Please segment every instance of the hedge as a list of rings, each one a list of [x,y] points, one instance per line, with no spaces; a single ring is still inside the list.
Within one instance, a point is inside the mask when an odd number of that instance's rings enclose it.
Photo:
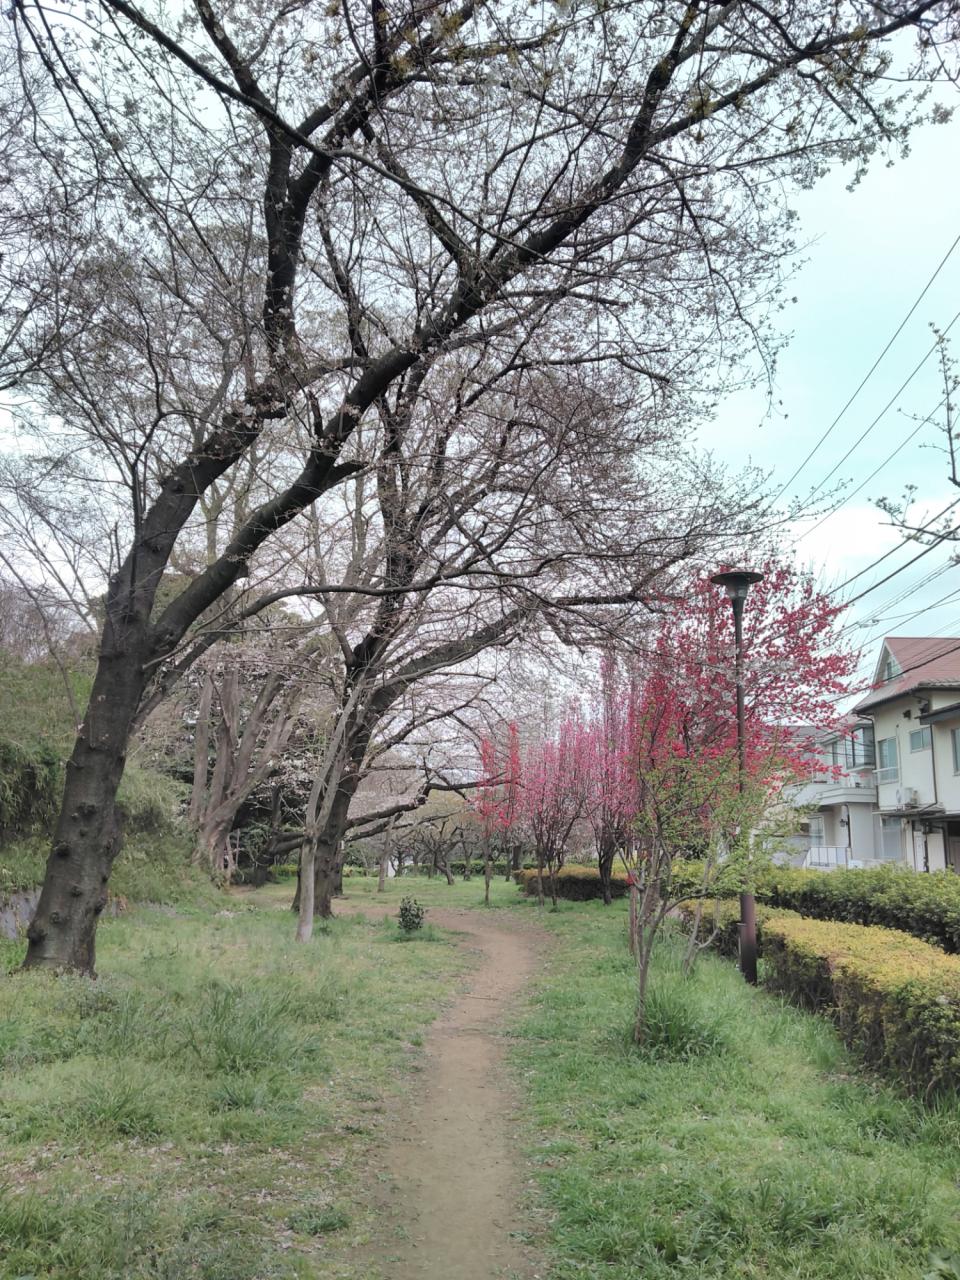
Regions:
[[[960,959],[898,930],[770,914],[762,924],[765,983],[808,1009],[827,1012],[837,1025],[843,1040],[875,1067],[897,1076],[910,1092],[928,1096],[956,1089],[960,1071]]]
[[[575,864],[562,866],[555,876],[557,896],[578,901],[602,898],[602,885],[598,867]],[[516,882],[527,895],[535,896],[538,892],[538,872],[536,868],[528,868],[513,874]],[[623,897],[628,891],[628,880],[625,872],[614,872],[611,878],[612,897]],[[546,874],[543,879],[543,896],[550,896],[550,878]]]
[[[885,868],[823,872],[774,867],[762,876],[756,892],[757,899],[773,907],[784,907],[815,918],[868,926],[875,925],[902,931],[951,953],[960,952],[960,878],[953,872],[919,873],[907,869]]]
[[[912,1093],[928,1095],[956,1090],[960,1058],[960,960],[902,931],[806,918],[791,911],[762,906],[757,909],[758,945],[764,960],[763,983],[805,1009],[826,1014],[835,1022],[844,1041],[874,1067],[895,1076]],[[716,948],[724,954],[737,955],[739,907],[730,899],[719,905]],[[702,939],[711,934],[714,923],[712,904],[706,904],[700,932]],[[692,923],[696,903],[683,902],[679,911],[688,924]]]

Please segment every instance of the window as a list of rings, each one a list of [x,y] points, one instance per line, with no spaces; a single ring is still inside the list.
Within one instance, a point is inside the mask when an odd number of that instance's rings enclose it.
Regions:
[[[955,774],[960,774],[960,729],[955,728],[951,730],[951,740],[953,760],[953,768]]]
[[[919,730],[911,731],[909,735],[910,745],[910,752],[916,752],[927,750],[931,748],[931,727],[924,727]]]
[[[880,678],[881,682],[887,682],[893,679],[901,673],[901,669],[895,658],[887,650],[880,670]]]
[[[824,846],[825,840],[825,833],[824,820],[821,815],[811,815],[809,822],[809,843],[811,848],[820,848]]]
[[[847,742],[848,754],[848,767],[853,768],[873,767],[875,764],[874,735],[872,726],[866,726],[855,730],[852,736]]]
[[[896,738],[891,737],[883,739],[876,742],[877,762],[876,778],[878,783],[886,783],[897,782],[899,778],[898,760]]]

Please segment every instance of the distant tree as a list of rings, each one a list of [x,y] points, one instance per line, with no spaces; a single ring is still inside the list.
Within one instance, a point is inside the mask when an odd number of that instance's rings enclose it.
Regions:
[[[556,874],[564,863],[568,841],[575,824],[584,815],[587,802],[589,746],[588,734],[577,710],[572,708],[564,717],[554,738],[532,742],[524,752],[521,761],[521,806],[522,820],[530,835],[537,862],[538,902],[543,905],[543,883],[545,872],[553,906],[557,906]]]

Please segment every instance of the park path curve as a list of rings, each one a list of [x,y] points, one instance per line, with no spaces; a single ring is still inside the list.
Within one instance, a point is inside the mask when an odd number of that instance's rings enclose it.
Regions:
[[[522,1207],[523,1177],[514,1144],[516,1091],[506,1073],[505,1056],[500,1033],[511,1008],[537,967],[544,940],[537,930],[494,910],[430,909],[430,922],[461,934],[464,944],[476,957],[465,989],[429,1030],[424,1043],[424,1067],[413,1090],[404,1098],[390,1124],[388,1139],[377,1155],[378,1170],[388,1176],[389,1196],[380,1206],[382,1230],[372,1259],[391,1280],[535,1280],[540,1270],[518,1236],[525,1229]]]

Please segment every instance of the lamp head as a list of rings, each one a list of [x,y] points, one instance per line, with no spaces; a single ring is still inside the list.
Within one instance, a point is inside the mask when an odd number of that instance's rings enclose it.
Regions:
[[[745,570],[731,570],[712,575],[710,581],[715,584],[724,586],[731,601],[745,599],[751,586],[763,579],[764,574]]]

